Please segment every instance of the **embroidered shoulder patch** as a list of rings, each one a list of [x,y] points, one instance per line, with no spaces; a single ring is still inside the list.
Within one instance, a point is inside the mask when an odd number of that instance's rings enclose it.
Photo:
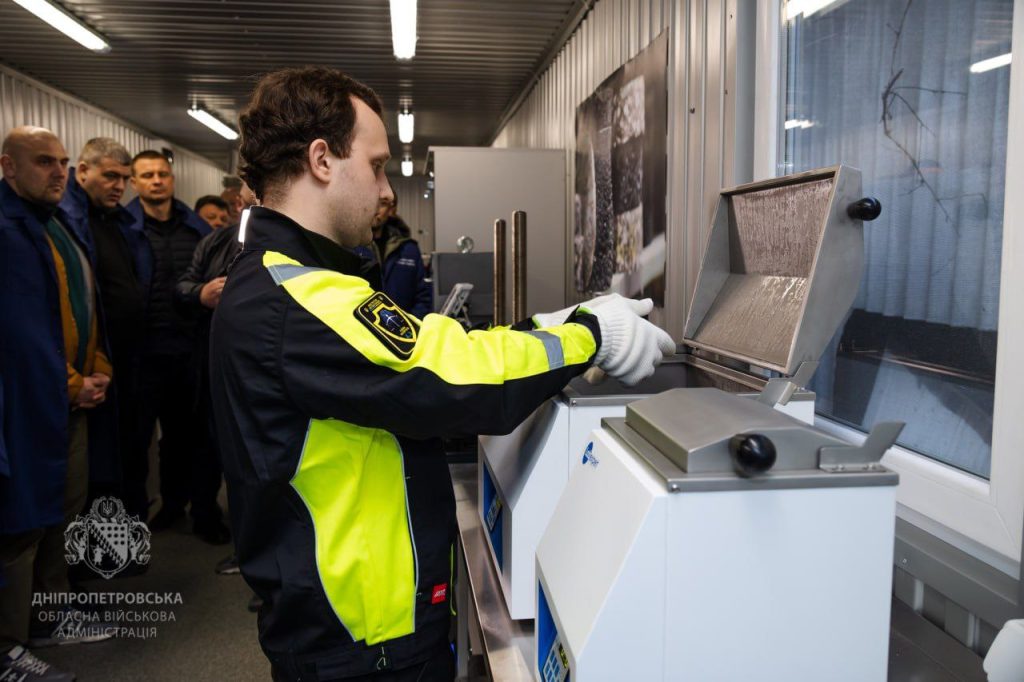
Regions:
[[[411,356],[417,339],[419,326],[415,320],[403,311],[383,293],[377,292],[358,306],[355,311],[355,315],[383,344],[387,348],[399,358],[405,360]]]

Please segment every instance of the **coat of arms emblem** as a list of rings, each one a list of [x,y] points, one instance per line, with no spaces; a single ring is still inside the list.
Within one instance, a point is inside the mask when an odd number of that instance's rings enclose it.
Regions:
[[[68,526],[65,532],[66,559],[70,566],[84,562],[94,571],[107,580],[126,568],[130,561],[143,566],[149,562],[151,545],[150,540],[151,534],[147,526],[136,516],[129,516],[120,500],[112,497],[102,497],[94,501],[88,514],[78,516]]]

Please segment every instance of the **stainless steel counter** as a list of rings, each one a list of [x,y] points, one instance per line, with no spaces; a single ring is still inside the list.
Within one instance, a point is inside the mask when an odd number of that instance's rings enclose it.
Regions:
[[[468,675],[467,665],[471,656],[481,655],[490,678],[504,682],[534,680],[529,663],[533,657],[533,621],[513,621],[508,614],[501,591],[499,580],[489,556],[484,533],[478,513],[477,464],[455,464],[450,467],[456,499],[459,530],[459,578],[456,590],[458,617],[459,676],[465,679]]]

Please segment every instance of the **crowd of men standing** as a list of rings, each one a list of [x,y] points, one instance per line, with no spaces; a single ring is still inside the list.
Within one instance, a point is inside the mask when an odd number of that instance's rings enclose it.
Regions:
[[[89,139],[73,164],[62,142],[48,129],[26,126],[8,132],[0,150],[0,443],[0,680],[59,682],[75,678],[39,660],[29,649],[109,638],[103,629],[67,628],[67,624],[87,620],[69,606],[57,621],[33,617],[34,595],[70,593],[64,530],[92,501],[108,495],[121,501],[127,514],[146,522],[154,533],[180,524],[189,510],[193,532],[205,542],[222,545],[232,539],[217,500],[222,478],[210,403],[209,348],[210,324],[231,264],[242,248],[239,234],[242,210],[256,203],[254,194],[236,178],[226,178],[224,193],[201,197],[192,208],[176,198],[173,163],[158,150],[131,153],[110,137]],[[390,199],[381,203],[374,221],[372,245],[358,250],[368,281],[420,318],[433,310],[431,288],[417,244]],[[150,448],[159,422],[159,508],[152,514],[148,489]],[[234,555],[219,563],[217,573],[238,573]],[[138,196],[121,205],[129,186]]]
[[[32,673],[27,679],[73,679],[41,663],[26,647],[54,643],[53,625],[32,620],[32,593],[65,593],[70,590],[63,529],[85,508],[87,500],[108,494],[122,500],[128,514],[146,522],[154,533],[178,523],[189,506],[194,534],[212,544],[228,543],[230,535],[217,500],[222,474],[210,423],[207,357],[209,326],[231,259],[239,252],[238,217],[252,194],[236,187],[225,192],[230,202],[212,195],[197,202],[198,213],[176,198],[173,164],[160,152],[148,150],[132,155],[114,139],[89,139],[74,165],[60,140],[47,129],[26,126],[9,131],[2,143],[0,193],[0,411],[0,680],[5,671]],[[147,486],[149,449],[158,419],[162,430],[159,445],[160,508],[151,516]],[[126,205],[120,203],[129,184],[138,196]]]

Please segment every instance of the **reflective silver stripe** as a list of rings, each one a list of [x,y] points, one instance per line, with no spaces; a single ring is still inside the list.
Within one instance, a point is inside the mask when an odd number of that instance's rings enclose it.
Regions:
[[[280,285],[289,280],[307,273],[321,271],[325,269],[319,268],[288,264],[269,265],[267,267],[276,285]]]
[[[549,369],[556,369],[566,366],[560,338],[548,332],[540,330],[524,332],[541,340],[547,354]]]

